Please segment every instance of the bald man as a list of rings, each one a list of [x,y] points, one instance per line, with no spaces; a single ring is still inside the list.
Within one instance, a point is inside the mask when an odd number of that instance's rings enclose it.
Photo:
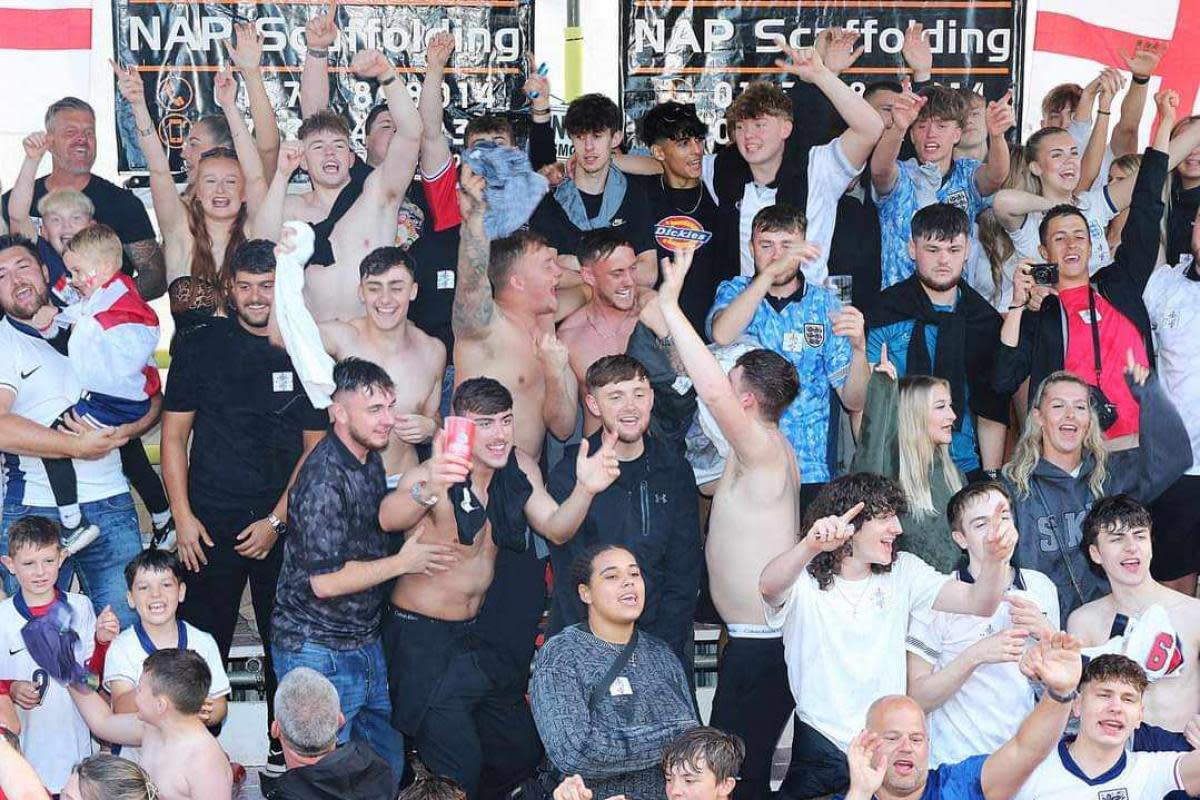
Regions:
[[[1056,633],[1027,652],[1021,662],[1022,673],[1045,686],[1044,695],[1013,737],[993,754],[973,756],[955,764],[945,764],[932,771],[928,768],[929,740],[925,716],[919,704],[905,695],[889,695],[876,700],[869,709],[865,729],[851,742],[848,757],[851,780],[849,791],[834,800],[961,800],[1009,800],[1038,765],[1050,755],[1064,731],[1083,667],[1078,642],[1066,634]]]

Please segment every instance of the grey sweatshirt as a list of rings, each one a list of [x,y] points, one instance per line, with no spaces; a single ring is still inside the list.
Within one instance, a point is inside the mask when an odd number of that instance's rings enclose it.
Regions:
[[[678,658],[662,640],[641,631],[634,653],[610,688],[591,711],[587,706],[593,687],[602,680],[622,648],[597,638],[580,625],[573,625],[547,641],[536,658],[530,689],[532,712],[549,760],[562,775],[580,774],[597,799],[624,793],[627,800],[661,800],[666,791],[660,764],[663,748],[681,733],[698,725],[686,677]]]

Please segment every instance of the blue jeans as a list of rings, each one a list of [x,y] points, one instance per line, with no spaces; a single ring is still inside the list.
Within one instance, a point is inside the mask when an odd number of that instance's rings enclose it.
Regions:
[[[82,592],[89,597],[97,614],[110,605],[124,629],[138,618],[126,601],[127,589],[123,569],[142,549],[138,518],[130,492],[123,493],[97,501],[80,503],[81,510],[88,519],[100,528],[101,536],[85,549],[66,560],[60,570],[57,587],[64,591],[68,589],[77,571]],[[5,501],[0,519],[0,552],[8,553],[8,531],[13,522],[25,516],[43,516],[58,522],[59,514],[57,507],[33,507]],[[19,588],[14,577],[0,564],[0,572],[6,592],[12,596]]]
[[[306,641],[297,652],[272,645],[271,649],[276,675],[280,682],[289,671],[299,667],[308,667],[327,677],[336,689],[345,723],[338,735],[338,743],[343,744],[352,738],[372,748],[392,769],[397,787],[404,770],[404,742],[402,734],[391,726],[391,707],[388,690],[386,665],[381,641],[357,649],[336,650]]]

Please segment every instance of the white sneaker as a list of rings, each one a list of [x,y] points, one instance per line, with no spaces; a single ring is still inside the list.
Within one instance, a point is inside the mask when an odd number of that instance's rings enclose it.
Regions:
[[[82,519],[80,525],[73,529],[64,529],[60,542],[69,555],[77,554],[92,543],[99,537],[101,532],[98,526],[89,523]]]

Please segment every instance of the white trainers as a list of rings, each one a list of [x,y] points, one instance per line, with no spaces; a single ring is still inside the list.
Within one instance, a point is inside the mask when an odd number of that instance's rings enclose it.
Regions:
[[[83,519],[78,526],[72,529],[64,529],[60,541],[63,548],[71,555],[77,554],[92,543],[99,537],[101,532],[98,526],[90,523]]]

